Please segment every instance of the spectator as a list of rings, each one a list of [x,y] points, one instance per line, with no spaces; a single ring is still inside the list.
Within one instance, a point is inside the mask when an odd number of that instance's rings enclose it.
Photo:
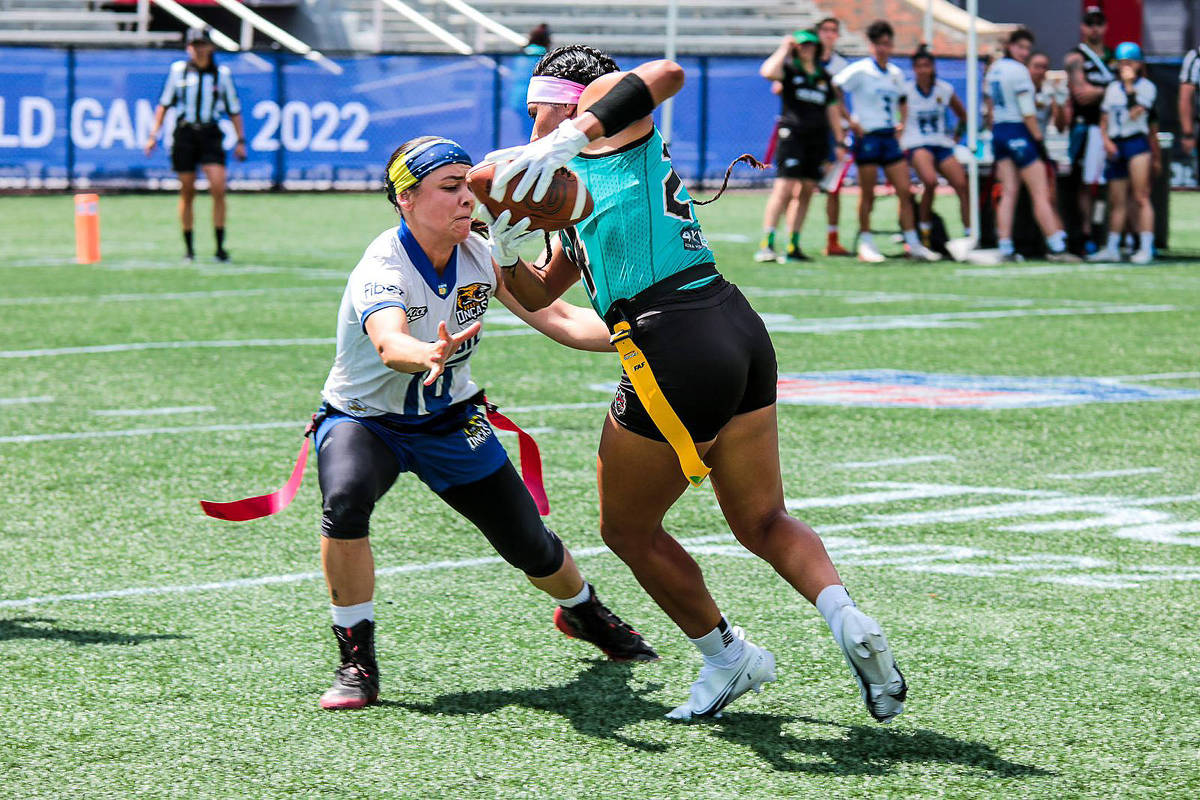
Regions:
[[[186,35],[187,60],[176,60],[171,66],[161,94],[145,150],[147,157],[154,150],[168,107],[177,111],[170,161],[181,182],[179,212],[185,247],[185,260],[194,261],[193,228],[193,203],[195,195],[196,167],[200,166],[208,180],[213,200],[213,221],[216,243],[215,258],[222,263],[230,259],[224,247],[226,212],[226,154],[218,121],[224,112],[229,115],[237,135],[235,157],[244,161],[246,157],[245,137],[240,103],[229,68],[217,65],[213,55],[214,48],[207,29],[190,29]]]
[[[860,197],[858,211],[859,220],[858,259],[868,263],[879,263],[886,260],[874,243],[870,221],[879,169],[883,169],[886,178],[894,188],[899,206],[899,220],[905,243],[906,254],[911,258],[923,261],[937,261],[941,258],[922,244],[917,233],[914,209],[912,205],[909,169],[898,141],[897,117],[903,98],[904,74],[889,59],[894,46],[894,30],[888,22],[879,19],[867,28],[871,56],[855,62],[841,71],[833,81],[844,98],[848,98],[854,109],[852,116],[843,105],[842,111],[854,132],[854,157],[859,169]]]
[[[964,236],[971,237],[969,196],[966,173],[954,154],[954,147],[965,127],[966,111],[950,83],[937,78],[934,56],[923,45],[912,57],[914,80],[906,83],[904,91],[906,114],[901,141],[907,157],[924,188],[919,206],[919,228],[923,244],[930,248],[935,194],[941,173],[958,196]],[[951,133],[946,115],[952,110],[958,121],[958,129]]]
[[[1066,132],[1068,124],[1068,117],[1066,104],[1069,100],[1069,93],[1063,85],[1054,85],[1046,81],[1050,63],[1050,57],[1045,52],[1035,52],[1030,58],[1028,67],[1036,92],[1034,98],[1037,111],[1037,122],[1042,135],[1040,154],[1047,167],[1048,187],[1051,206],[1057,210],[1058,206],[1057,184],[1058,180],[1058,166],[1056,161],[1051,158],[1045,146],[1045,137],[1051,125],[1059,132]]]
[[[1050,260],[1064,262],[1080,260],[1066,250],[1066,237],[1057,213],[1049,203],[1046,171],[1041,161],[1042,135],[1036,118],[1035,89],[1027,66],[1034,39],[1027,29],[1018,29],[1009,36],[1004,57],[989,66],[983,82],[987,117],[992,127],[995,178],[1003,190],[996,212],[996,225],[1001,255],[1007,261],[1021,260],[1015,252],[1012,238],[1015,212],[1022,183],[1028,188],[1035,218],[1045,237]]]
[[[1141,48],[1134,42],[1122,42],[1116,49],[1118,78],[1107,87],[1101,110],[1101,128],[1108,161],[1106,176],[1108,180],[1110,215],[1107,246],[1090,257],[1090,261],[1120,261],[1119,245],[1126,226],[1129,196],[1132,191],[1134,224],[1139,236],[1139,248],[1130,258],[1134,264],[1147,264],[1153,260],[1154,236],[1154,211],[1150,195],[1151,178],[1161,167],[1161,153],[1157,140],[1157,119],[1154,107],[1157,96],[1156,86],[1145,77]]]
[[[836,108],[837,94],[819,61],[819,38],[813,31],[803,30],[786,36],[776,51],[763,62],[759,73],[766,79],[781,83],[781,111],[777,134],[777,177],[764,214],[764,237],[754,260],[760,262],[789,260],[796,261],[808,260],[800,247],[800,237],[810,202],[828,155],[831,135],[841,130],[840,115]],[[782,259],[776,251],[776,225],[787,207],[790,236],[786,254]]]
[[[1096,246],[1093,238],[1092,223],[1094,207],[1104,176],[1105,155],[1103,137],[1100,127],[1100,107],[1106,88],[1115,78],[1111,68],[1112,54],[1104,45],[1107,28],[1106,16],[1098,7],[1089,6],[1082,20],[1081,29],[1082,42],[1069,52],[1065,60],[1072,102],[1072,129],[1070,135],[1070,153],[1072,166],[1081,184],[1077,194],[1080,214],[1080,235],[1087,253],[1095,252]]]
[[[836,51],[836,44],[840,35],[840,21],[835,17],[830,16],[818,21],[817,32],[821,42],[821,65],[830,78],[834,77],[850,63]],[[840,198],[841,181],[837,181],[826,195],[827,241],[824,253],[828,256],[845,256],[851,253],[841,245],[839,238]],[[841,140],[830,141],[829,159],[836,163],[840,160],[837,156],[836,149]]]
[[[1197,143],[1196,130],[1197,115],[1196,106],[1197,88],[1200,84],[1200,47],[1189,50],[1184,59],[1179,77],[1178,111],[1181,134],[1181,150],[1189,160],[1195,155]]]
[[[533,119],[528,112],[527,95],[529,81],[538,62],[549,51],[551,44],[551,35],[549,27],[546,23],[541,23],[529,31],[527,44],[522,48],[521,53],[514,59],[508,106],[516,111],[526,141],[532,137],[533,127]]]

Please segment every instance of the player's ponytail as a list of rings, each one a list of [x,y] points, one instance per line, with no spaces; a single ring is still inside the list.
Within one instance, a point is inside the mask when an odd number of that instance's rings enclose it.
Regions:
[[[750,154],[742,154],[730,163],[725,173],[722,184],[716,195],[709,199],[703,201],[693,200],[693,205],[705,205],[714,202],[720,198],[726,189],[733,169],[739,163],[745,163],[754,168],[760,170],[766,169],[766,165]]]

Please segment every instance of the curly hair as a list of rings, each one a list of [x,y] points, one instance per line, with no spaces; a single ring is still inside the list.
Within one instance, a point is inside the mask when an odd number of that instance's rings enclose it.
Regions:
[[[620,71],[619,67],[609,55],[595,48],[580,44],[560,46],[551,51],[540,59],[534,70],[533,75],[566,79],[586,86],[603,75]]]

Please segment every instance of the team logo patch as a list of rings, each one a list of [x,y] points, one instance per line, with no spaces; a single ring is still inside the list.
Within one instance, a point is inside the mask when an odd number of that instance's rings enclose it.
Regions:
[[[617,387],[612,404],[614,415],[619,417],[625,414],[627,403],[625,392],[623,388]]]
[[[455,318],[459,325],[464,325],[480,317],[486,312],[488,306],[490,283],[477,282],[457,288]]]
[[[493,431],[489,423],[482,416],[476,415],[470,418],[463,430],[468,445],[472,451],[476,450],[488,440],[493,435]]]
[[[1125,383],[1115,379],[1072,377],[1030,377],[982,376],[920,373],[889,370],[853,371],[780,375],[778,383],[778,402],[787,404],[950,409],[993,409],[1058,407],[1085,404],[1200,399],[1200,391]]]
[[[411,323],[422,318],[427,315],[428,307],[426,306],[414,306],[408,308],[406,311],[406,317],[408,322]]]

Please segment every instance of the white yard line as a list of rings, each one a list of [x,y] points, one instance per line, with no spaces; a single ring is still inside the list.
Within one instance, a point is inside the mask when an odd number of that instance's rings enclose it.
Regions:
[[[1166,380],[1176,380],[1200,378],[1200,372],[1168,372],[1166,373],[1155,373],[1135,375],[1107,376],[1100,380],[1123,381],[1143,381]]]
[[[202,426],[186,426],[151,428],[123,429],[106,431],[90,431],[0,436],[0,444],[29,443],[94,439],[195,433],[260,430],[293,427],[300,433],[305,425],[301,419],[285,421],[237,424],[225,424]]]
[[[55,398],[51,396],[34,396],[32,397],[22,397],[0,398],[0,406],[30,404],[41,404],[53,402]]]
[[[926,455],[922,456],[904,457],[872,461],[844,462],[832,465],[834,468],[845,469],[859,469],[894,466],[940,462],[953,462],[957,461],[956,457],[949,455]]]
[[[1027,307],[1042,303],[1052,303],[1092,307],[1109,305],[1102,301],[1076,300],[1052,298],[1027,298],[999,297],[944,293],[891,292],[875,291],[821,289],[807,288],[776,288],[738,285],[740,290],[749,297],[788,297],[793,296],[841,298],[848,304],[879,304],[909,302],[921,300],[940,300],[965,303],[972,306],[998,306]]]
[[[1048,478],[1064,480],[1083,480],[1163,473],[1163,468],[1147,467],[1143,468],[1134,468],[1078,473],[1063,473],[1047,474]]]
[[[1107,315],[1168,312],[1180,310],[1176,305],[1114,305],[1036,309],[1018,309],[902,315],[875,315],[867,316],[796,318],[785,314],[761,314],[770,332],[777,333],[818,333],[823,334],[853,331],[936,328],[974,326],[977,321],[1014,318]]]
[[[602,402],[581,402],[508,407],[501,406],[500,411],[505,414],[512,413],[522,413],[529,412],[580,409],[606,408],[611,405],[607,400]]]
[[[255,297],[297,293],[325,292],[335,299],[338,295],[337,290],[330,287],[312,286],[308,287],[262,288],[175,292],[121,293],[94,295],[77,295],[26,297],[0,297],[0,306],[52,305],[86,303],[137,302],[146,301],[221,299],[240,297]]]
[[[212,412],[217,409],[213,406],[203,406],[166,407],[143,409],[114,409],[92,410],[93,415],[105,417],[135,417],[195,413]]]
[[[156,350],[207,348],[320,346],[333,346],[337,342],[334,337],[315,338],[223,340],[150,342],[140,342],[116,344],[22,350],[0,351],[0,358],[25,358]]]

